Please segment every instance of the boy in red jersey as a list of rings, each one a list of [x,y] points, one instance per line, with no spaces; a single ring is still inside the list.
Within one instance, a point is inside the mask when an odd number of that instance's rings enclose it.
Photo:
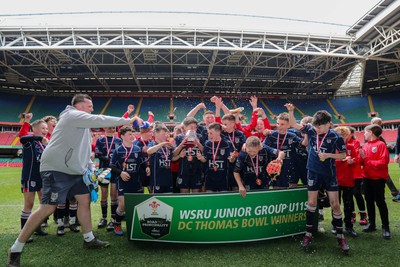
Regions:
[[[381,136],[382,132],[382,128],[378,125],[372,124],[365,127],[364,136],[367,141],[359,152],[362,160],[365,195],[369,219],[369,223],[364,227],[363,232],[369,232],[376,231],[375,212],[375,202],[380,213],[382,224],[382,235],[384,239],[390,239],[391,235],[389,227],[389,219],[387,206],[385,200],[385,183],[389,176],[388,172],[389,156],[389,152],[386,145]]]
[[[266,136],[269,131],[265,131],[271,129],[271,126],[268,118],[263,109],[257,107],[257,102],[258,100],[256,96],[252,96],[249,101],[253,109],[251,120],[249,124],[245,127],[242,127],[240,122],[236,124],[236,128],[244,133],[246,137],[255,136],[257,136],[263,142]],[[258,117],[261,116],[261,118]]]
[[[339,188],[339,200],[342,199],[343,201],[345,230],[349,236],[356,237],[357,235],[353,228],[352,220],[353,202],[352,200],[353,196],[354,180],[354,176],[353,172],[355,159],[358,156],[353,146],[347,145],[348,142],[351,138],[351,133],[349,129],[344,126],[336,127],[334,130],[340,134],[345,141],[346,145],[346,157],[345,159],[335,159],[336,170]]]

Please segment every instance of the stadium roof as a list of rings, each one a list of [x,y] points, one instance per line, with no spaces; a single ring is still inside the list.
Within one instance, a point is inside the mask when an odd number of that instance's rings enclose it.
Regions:
[[[276,32],[269,26],[257,22],[271,19],[299,24],[334,26],[338,29],[348,25],[331,22],[326,24],[298,19],[286,20],[281,18],[255,15],[249,16],[236,13],[163,11],[93,12],[58,14],[0,14],[0,91],[56,95],[73,94],[77,92],[120,96],[126,94],[144,95],[155,94],[174,96],[185,94],[197,95],[210,94],[231,94],[238,95],[255,94],[269,96],[294,97],[330,96],[368,93],[376,87],[390,89],[399,89],[398,63],[397,40],[392,42],[382,34],[372,34],[370,30],[366,30],[368,38],[359,33],[374,21],[373,30],[381,26],[384,31],[391,27],[393,38],[397,25],[389,17],[399,6],[399,1],[381,1],[369,13],[374,15],[364,17],[348,31],[351,36],[327,34],[293,33],[283,30]],[[122,26],[121,22],[104,19],[110,16],[134,17],[136,26]],[[181,20],[167,20],[172,17],[176,17],[192,23],[175,25]],[[162,27],[153,24],[160,19],[167,22]],[[206,27],[215,24],[214,18],[219,19],[218,27]],[[85,26],[79,20],[86,17]],[[250,26],[240,28],[240,22]],[[347,78],[347,86],[341,86]],[[67,15],[70,20],[61,20]],[[237,22],[228,25],[229,20]]]

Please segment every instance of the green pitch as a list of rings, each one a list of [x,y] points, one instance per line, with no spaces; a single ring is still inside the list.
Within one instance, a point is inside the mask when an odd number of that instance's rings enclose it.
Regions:
[[[388,190],[386,194],[392,233],[392,240],[384,240],[381,236],[380,228],[377,232],[368,234],[360,232],[362,228],[356,223],[355,229],[359,235],[357,238],[347,238],[351,250],[348,256],[343,255],[337,245],[335,236],[330,233],[330,209],[325,209],[325,220],[323,224],[326,230],[326,234],[317,234],[312,244],[313,251],[307,254],[300,249],[300,243],[301,237],[294,237],[250,243],[203,245],[171,244],[163,244],[148,242],[129,242],[126,236],[118,237],[104,229],[98,230],[96,226],[100,216],[100,203],[93,204],[92,209],[94,232],[102,240],[111,241],[111,247],[98,251],[82,250],[83,239],[81,233],[71,233],[67,228],[65,236],[57,237],[55,223],[51,219],[47,230],[50,234],[45,237],[34,236],[34,242],[26,245],[21,262],[22,266],[94,266],[98,267],[123,266],[397,266],[400,261],[399,253],[400,243],[400,203],[394,203]],[[0,168],[0,265],[5,266],[7,251],[19,233],[20,223],[20,213],[23,201],[20,191],[20,168]],[[400,175],[400,168],[394,164],[390,164],[390,171],[391,175],[397,186]],[[381,225],[378,218],[377,225]]]

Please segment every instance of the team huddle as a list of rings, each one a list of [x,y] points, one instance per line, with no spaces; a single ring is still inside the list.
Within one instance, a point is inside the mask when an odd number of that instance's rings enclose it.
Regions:
[[[326,191],[332,211],[332,232],[336,234],[339,245],[345,254],[350,250],[343,235],[356,236],[353,226],[355,213],[353,191],[360,213],[360,223],[366,225],[363,231],[368,232],[375,231],[375,202],[379,209],[382,221],[383,238],[390,239],[388,213],[384,197],[385,182],[388,177],[389,152],[381,137],[382,129],[379,125],[371,124],[365,128],[365,144],[362,149],[359,142],[354,138],[354,129],[342,126],[332,129],[331,116],[327,111],[317,111],[313,117],[305,117],[298,124],[294,116],[295,107],[291,104],[284,105],[287,110],[276,117],[276,130],[271,130],[271,125],[263,109],[257,106],[257,98],[252,96],[249,102],[253,109],[250,123],[243,127],[241,123],[240,109],[230,110],[225,106],[221,98],[212,97],[211,102],[215,103],[215,111],[207,111],[203,102],[199,104],[189,112],[183,122],[171,132],[163,123],[154,121],[154,115],[150,111],[147,122],[136,115],[129,117],[135,108],[131,105],[121,118],[90,114],[93,110],[91,99],[88,95],[78,95],[61,115],[58,124],[55,117],[35,121],[31,124],[33,135],[27,135],[32,114],[26,114],[21,141],[23,148],[22,190],[24,194],[24,208],[21,214],[21,234],[10,250],[8,266],[19,266],[19,257],[25,243],[31,240],[33,232],[46,235],[39,225],[55,210],[65,210],[56,216],[59,236],[63,234],[65,217],[69,217],[69,228],[75,232],[79,231],[77,213],[84,237],[84,248],[98,248],[108,246],[108,242],[98,240],[92,233],[87,185],[81,179],[83,174],[95,170],[94,157],[99,159],[99,168],[112,170],[110,177],[100,182],[102,218],[97,226],[123,236],[121,224],[125,213],[124,193],[143,193],[145,188],[151,193],[189,193],[237,191],[245,198],[248,191],[273,188],[292,188],[298,186],[299,181],[308,188],[308,204],[306,214],[306,233],[300,245],[307,250],[313,238],[313,224],[318,205],[318,193]],[[98,138],[91,149],[90,128],[104,128],[105,135]],[[36,191],[41,202],[39,211],[31,214]],[[357,193],[362,185],[360,181],[364,181],[365,200],[369,217],[368,222],[363,196]],[[204,110],[203,120],[199,123],[194,117],[200,110]],[[339,192],[343,199],[345,232],[340,205]],[[111,199],[111,217],[108,222],[108,194]],[[67,214],[65,204],[69,200],[69,216]]]

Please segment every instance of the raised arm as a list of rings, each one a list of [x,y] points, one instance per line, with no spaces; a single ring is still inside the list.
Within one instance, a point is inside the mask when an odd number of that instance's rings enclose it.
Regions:
[[[31,127],[30,122],[33,116],[33,114],[31,113],[26,113],[25,115],[24,122],[18,134],[19,137],[22,137],[28,135],[30,128]]]
[[[189,112],[186,116],[187,117],[195,117],[195,116],[200,109],[204,109],[205,111],[206,107],[204,103],[200,103],[197,105],[190,111]]]
[[[288,103],[284,105],[287,109],[289,114],[289,122],[290,126],[298,130],[302,129],[303,127],[303,125],[297,123],[295,118],[294,116],[294,112],[295,106],[293,104],[289,103]]]

